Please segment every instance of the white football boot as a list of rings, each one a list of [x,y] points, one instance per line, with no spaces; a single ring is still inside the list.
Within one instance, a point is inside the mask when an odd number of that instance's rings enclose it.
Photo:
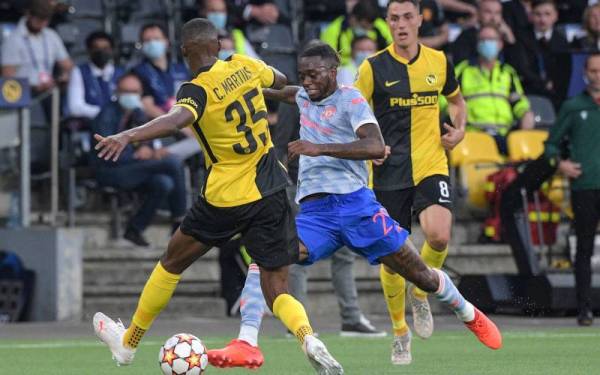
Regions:
[[[395,336],[393,342],[392,347],[391,360],[392,364],[397,365],[407,365],[412,362],[411,347],[411,341],[412,335],[410,329],[405,335],[401,336]]]
[[[411,306],[413,321],[414,332],[421,338],[426,339],[432,336],[434,328],[434,324],[430,306],[426,296],[424,299],[416,297],[414,294],[415,285],[410,284],[407,289],[407,293],[409,297],[409,302]]]
[[[319,375],[341,375],[345,372],[342,367],[331,355],[328,351],[323,342],[311,335],[307,335],[303,345],[303,350],[307,356],[311,364],[315,369]]]
[[[134,358],[135,353],[135,349],[125,347],[122,342],[125,331],[125,327],[121,321],[116,322],[101,312],[97,312],[93,318],[93,325],[95,333],[101,341],[107,345],[112,353],[112,358],[116,361],[118,366],[125,366],[131,364]]]

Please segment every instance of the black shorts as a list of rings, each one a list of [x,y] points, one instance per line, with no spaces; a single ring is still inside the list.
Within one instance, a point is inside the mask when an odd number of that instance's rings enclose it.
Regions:
[[[188,212],[183,221],[180,228],[181,232],[192,237],[209,246],[222,246],[236,234],[240,234],[250,256],[259,266],[269,269],[278,268],[296,262],[299,254],[295,223],[285,190],[282,190],[254,202],[234,207],[215,207],[206,202],[203,198],[199,198]]]
[[[414,187],[398,190],[384,191],[386,190],[375,190],[376,198],[386,209],[391,217],[399,223],[401,227],[410,232],[413,211],[417,217],[425,208],[434,205],[440,205],[450,210],[452,209],[452,191],[448,176],[442,175],[432,175],[422,180],[419,184]]]

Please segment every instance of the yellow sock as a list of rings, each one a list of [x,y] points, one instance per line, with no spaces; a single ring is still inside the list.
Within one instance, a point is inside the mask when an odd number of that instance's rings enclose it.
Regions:
[[[441,251],[434,249],[425,241],[421,250],[421,257],[426,264],[431,267],[439,269],[441,268],[448,253],[448,249],[447,247]],[[426,298],[428,292],[425,292],[420,289],[415,287],[413,293],[416,297],[421,298]]]
[[[402,336],[406,334],[408,330],[405,318],[405,279],[401,276],[395,273],[389,273],[382,264],[380,267],[380,279],[384,295],[392,323],[394,334],[396,336]]]
[[[133,316],[131,324],[125,333],[123,340],[123,345],[133,348],[137,347],[142,337],[152,324],[154,320],[168,303],[180,279],[180,275],[170,273],[164,269],[159,261],[145,285],[139,300],[137,308]]]
[[[301,303],[292,296],[288,294],[281,294],[274,300],[273,307],[273,312],[276,317],[280,319],[285,326],[296,336],[301,343],[303,343],[305,336],[314,334],[305,310]]]

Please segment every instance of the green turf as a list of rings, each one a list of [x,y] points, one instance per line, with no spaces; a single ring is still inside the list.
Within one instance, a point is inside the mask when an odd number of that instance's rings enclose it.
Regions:
[[[504,347],[499,351],[492,351],[482,346],[467,331],[437,332],[427,342],[416,338],[413,342],[413,362],[410,366],[394,367],[389,362],[390,338],[376,339],[347,339],[327,334],[322,337],[335,357],[343,364],[346,374],[415,374],[472,375],[589,375],[600,374],[600,331],[593,329],[548,329],[537,331],[510,331],[504,333]],[[89,375],[157,375],[161,373],[157,364],[157,354],[162,341],[155,337],[148,337],[137,352],[135,362],[131,367],[116,368],[106,348],[92,340],[70,341],[9,341],[0,339],[0,374]],[[295,340],[282,338],[262,337],[260,342],[267,361],[257,374],[313,374]],[[223,374],[232,375],[248,373],[248,370],[224,370],[209,368],[205,374]],[[226,338],[205,337],[204,341],[208,347],[217,347],[226,343]]]

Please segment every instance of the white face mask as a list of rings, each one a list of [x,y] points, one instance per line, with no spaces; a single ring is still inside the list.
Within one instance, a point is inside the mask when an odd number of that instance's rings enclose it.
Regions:
[[[135,93],[123,93],[119,95],[118,100],[119,103],[124,109],[129,110],[134,110],[142,107],[141,97],[139,94]]]

